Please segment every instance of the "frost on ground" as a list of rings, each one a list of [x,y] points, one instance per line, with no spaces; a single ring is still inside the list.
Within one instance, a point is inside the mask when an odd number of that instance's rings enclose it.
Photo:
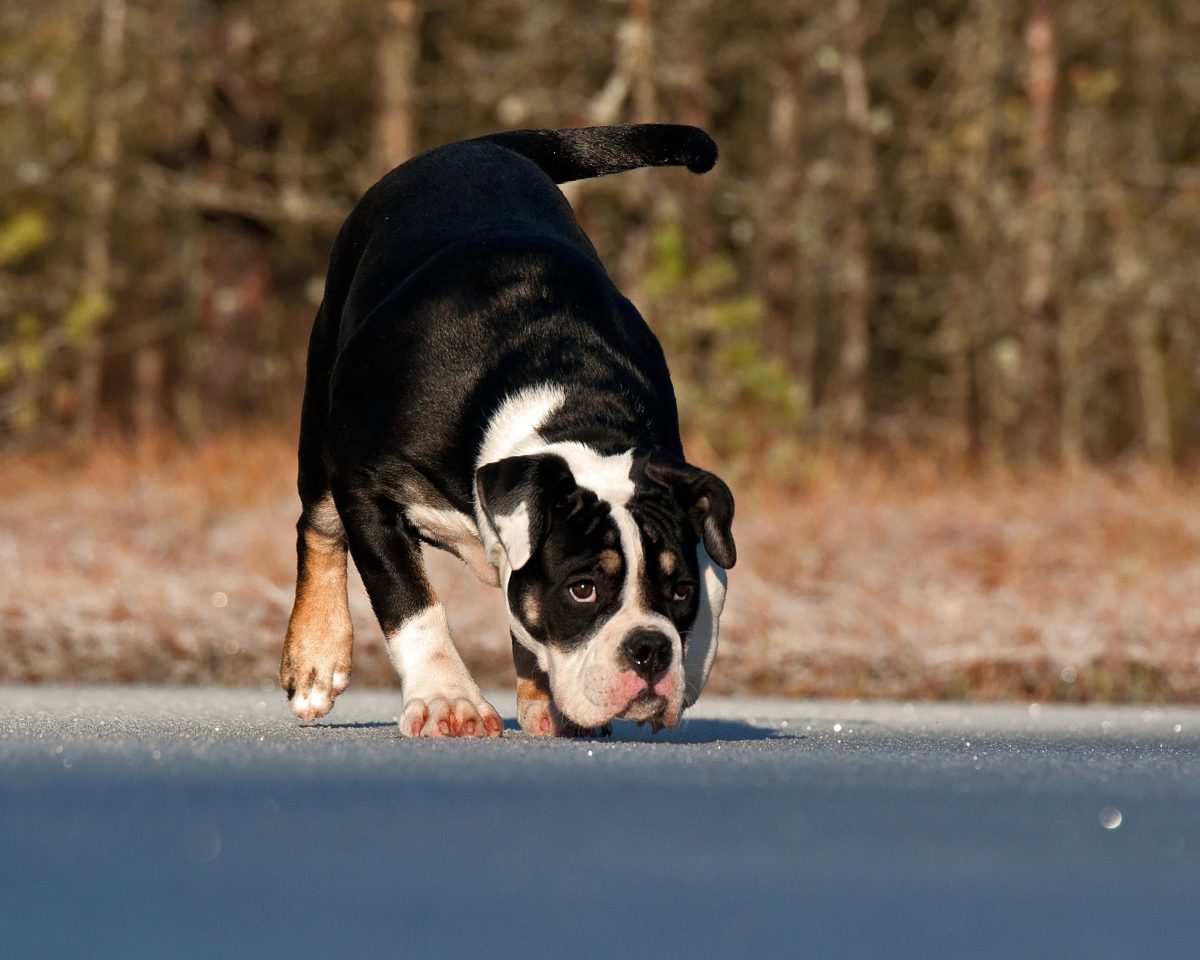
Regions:
[[[934,470],[819,467],[797,493],[741,493],[735,531],[739,547],[711,690],[795,695],[1200,701],[1200,484],[1135,470],[1024,478],[933,477]],[[55,457],[10,457],[0,481],[0,680],[272,684],[294,584],[294,454],[285,438],[255,437],[216,440],[195,451],[140,458],[107,451],[77,465]],[[431,550],[430,564],[464,657],[484,685],[511,683],[509,644],[500,597],[452,558]],[[352,576],[351,606],[356,625],[354,683],[395,683],[362,587]]]

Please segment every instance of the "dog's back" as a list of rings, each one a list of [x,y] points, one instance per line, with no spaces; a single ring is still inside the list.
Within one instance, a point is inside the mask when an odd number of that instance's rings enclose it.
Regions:
[[[601,176],[647,166],[684,166],[696,173],[711,169],[717,154],[715,143],[701,129],[682,125],[642,124],[570,129],[512,131],[445,145],[420,154],[388,173],[366,193],[348,219],[334,246],[326,292],[326,310],[340,319],[342,340],[386,295],[421,266],[451,246],[478,240],[487,244],[539,239],[566,245],[598,262],[594,248],[575,220],[569,204],[553,184]]]

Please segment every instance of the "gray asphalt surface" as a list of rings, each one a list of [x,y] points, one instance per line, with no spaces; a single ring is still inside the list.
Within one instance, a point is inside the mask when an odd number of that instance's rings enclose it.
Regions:
[[[15,957],[632,957],[1195,958],[1200,955],[1200,711],[1177,708],[1079,708],[702,700],[685,728],[656,738],[621,724],[610,741],[533,741],[510,727],[500,742],[411,742],[397,736],[395,693],[349,691],[326,722],[305,727],[290,719],[278,693],[253,691],[0,687],[0,955]],[[492,700],[510,718],[512,697]]]

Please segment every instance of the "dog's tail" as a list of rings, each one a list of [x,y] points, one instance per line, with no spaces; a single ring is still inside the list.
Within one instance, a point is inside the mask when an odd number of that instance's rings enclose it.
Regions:
[[[513,151],[533,161],[556,183],[591,178],[648,166],[684,166],[694,173],[703,173],[712,168],[717,158],[717,146],[709,135],[697,127],[671,124],[631,124],[562,129],[510,131],[479,138],[473,142],[491,143]]]

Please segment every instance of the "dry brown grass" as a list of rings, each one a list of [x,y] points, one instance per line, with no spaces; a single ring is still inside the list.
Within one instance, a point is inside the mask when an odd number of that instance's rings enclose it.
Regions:
[[[741,492],[736,530],[741,561],[732,575],[722,646],[710,689],[791,695],[1200,701],[1200,483],[1136,468],[1061,475],[973,477],[918,464],[902,468],[828,460],[816,462],[797,491]],[[272,684],[293,589],[294,458],[290,431],[222,437],[191,451],[169,446],[141,455],[108,448],[79,463],[59,454],[8,456],[0,480],[0,680]],[[430,561],[463,653],[482,682],[513,682],[500,595],[477,583],[459,563],[438,553]],[[355,682],[395,683],[364,593],[355,581],[350,602],[356,625]]]

